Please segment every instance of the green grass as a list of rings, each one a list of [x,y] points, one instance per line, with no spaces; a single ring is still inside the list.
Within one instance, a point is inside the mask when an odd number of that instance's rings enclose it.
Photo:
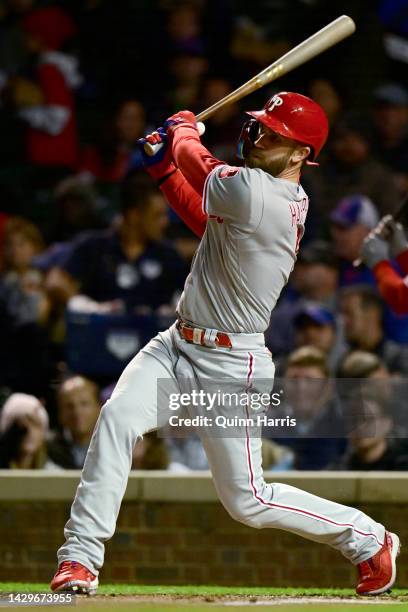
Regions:
[[[289,596],[294,597],[309,596],[350,597],[355,596],[355,591],[351,589],[303,588],[279,588],[257,587],[236,587],[201,585],[164,586],[128,584],[102,584],[98,590],[98,594],[105,595],[137,595],[141,596],[158,595],[172,595],[177,597],[206,596],[252,596]],[[0,593],[9,592],[49,592],[49,585],[40,583],[16,583],[0,583]],[[389,597],[395,598],[408,595],[408,589],[394,589]]]

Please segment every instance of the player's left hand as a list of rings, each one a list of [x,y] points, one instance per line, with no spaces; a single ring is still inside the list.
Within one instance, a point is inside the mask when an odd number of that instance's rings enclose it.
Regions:
[[[193,129],[198,133],[197,123],[195,115],[191,111],[185,110],[186,111],[181,111],[173,115],[166,120],[164,124],[164,127],[168,135],[173,134],[174,130],[180,127],[189,127]]]
[[[141,149],[143,162],[144,166],[147,168],[156,164],[162,161],[166,155],[168,147],[168,137],[164,128],[160,126],[158,129],[142,138],[138,139],[137,143]],[[150,156],[145,152],[144,147],[147,143],[152,145],[159,144],[163,145],[154,155]]]
[[[372,231],[364,240],[361,250],[361,258],[368,268],[372,268],[380,262],[389,259],[389,250],[387,242],[378,236],[376,232]]]
[[[138,140],[138,144],[141,151],[143,164],[147,172],[156,180],[161,178],[176,168],[173,161],[171,147],[168,146],[168,137],[164,128],[160,126],[157,130]],[[150,156],[144,151],[144,146],[146,143],[155,144],[163,144],[154,155]]]

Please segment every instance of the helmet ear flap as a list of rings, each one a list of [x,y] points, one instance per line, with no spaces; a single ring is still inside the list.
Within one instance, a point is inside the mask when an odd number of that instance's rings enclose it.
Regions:
[[[244,123],[242,127],[238,143],[237,150],[237,157],[243,160],[249,153],[257,137],[259,128],[259,123],[256,119],[252,118]]]

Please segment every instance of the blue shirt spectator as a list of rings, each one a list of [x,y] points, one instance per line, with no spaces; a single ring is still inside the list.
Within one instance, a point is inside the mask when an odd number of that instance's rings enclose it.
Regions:
[[[126,311],[152,312],[165,304],[171,304],[176,294],[182,289],[186,274],[185,264],[171,245],[163,241],[163,236],[168,223],[166,203],[155,185],[148,176],[142,175],[128,178],[122,189],[122,217],[117,227],[108,230],[88,232],[78,237],[60,267],[70,276],[71,287],[70,294],[83,293],[98,302],[122,301]]]

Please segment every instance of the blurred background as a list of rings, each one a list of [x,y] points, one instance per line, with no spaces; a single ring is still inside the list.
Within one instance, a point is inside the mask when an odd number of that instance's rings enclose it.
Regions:
[[[311,200],[306,229],[296,267],[273,314],[266,337],[280,377],[293,380],[319,379],[319,387],[310,391],[310,407],[299,406],[305,439],[274,439],[274,432],[265,432],[264,467],[272,469],[408,469],[405,416],[395,409],[408,373],[408,316],[397,314],[380,298],[371,269],[351,266],[365,237],[383,215],[393,212],[408,188],[408,0],[331,0],[291,0],[290,9],[284,0],[189,0],[71,0],[67,1],[0,0],[0,406],[0,468],[57,470],[81,468],[100,408],[109,395],[122,369],[144,343],[174,320],[176,304],[198,241],[168,208],[158,188],[143,171],[136,140],[179,109],[203,110],[336,17],[346,12],[356,20],[357,33],[320,57],[238,104],[224,109],[207,122],[203,143],[219,158],[237,165],[235,149],[245,110],[259,108],[278,90],[294,90],[310,96],[325,108],[332,130],[318,167],[306,168],[301,181]],[[336,399],[329,381],[334,378],[379,380],[380,390],[367,398],[371,417],[377,424],[375,438],[357,434],[314,442],[336,414]],[[203,470],[208,466],[199,440],[162,440],[152,433],[135,448],[133,469]],[[289,398],[295,413],[301,386]]]

